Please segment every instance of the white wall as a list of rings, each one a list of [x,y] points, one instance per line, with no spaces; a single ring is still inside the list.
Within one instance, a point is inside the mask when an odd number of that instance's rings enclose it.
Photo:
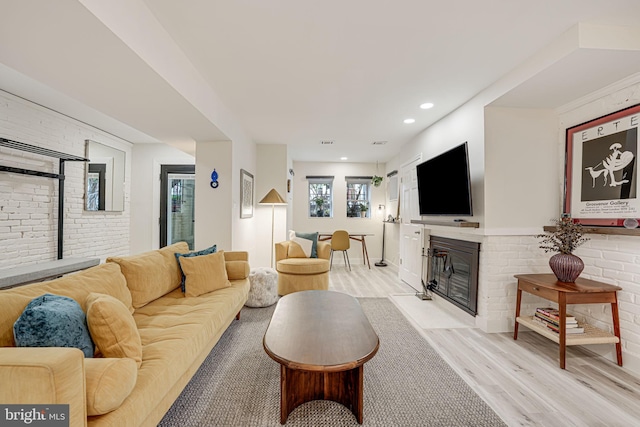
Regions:
[[[85,157],[85,140],[89,139],[125,152],[125,201],[124,212],[84,212],[85,163],[81,162],[66,162],[65,175],[64,257],[95,257],[103,259],[112,255],[126,255],[129,251],[131,166],[131,144],[90,126],[7,93],[0,91],[0,136],[9,139],[78,156]],[[0,172],[0,268],[53,260],[57,258],[57,180]],[[58,173],[58,160],[8,149],[0,149],[0,164],[53,173]]]
[[[232,164],[232,143],[228,141],[217,141],[215,142],[196,142],[196,179],[195,238],[195,249],[199,250],[216,244],[219,249],[226,250],[233,249],[232,240],[233,220],[232,215],[240,212],[237,208],[238,202],[233,196],[234,188],[234,182],[238,183],[240,171],[234,171]],[[219,176],[219,186],[215,188],[210,187],[211,173],[215,169]]]
[[[293,190],[296,195],[293,201],[293,230],[307,232],[332,232],[339,229],[344,229],[351,232],[371,233],[366,238],[366,242],[371,265],[380,260],[382,247],[382,228],[383,214],[378,212],[377,206],[385,203],[385,186],[372,187],[371,202],[371,218],[347,218],[346,213],[346,185],[345,176],[371,176],[382,173],[382,169],[377,172],[375,163],[347,163],[293,162],[295,173],[293,180]],[[314,176],[334,175],[333,188],[333,218],[325,218],[309,217],[309,204],[307,175]],[[352,240],[349,256],[352,263],[363,263],[361,244]]]
[[[130,253],[135,254],[159,248],[160,232],[159,222],[160,212],[160,177],[161,165],[170,164],[195,164],[194,157],[168,145],[159,143],[160,144],[135,144],[132,149],[131,173],[133,185],[131,191],[131,234]]]
[[[271,206],[257,204],[271,189],[276,189],[280,196],[287,201],[291,200],[286,190],[286,183],[288,172],[287,146],[280,144],[258,144],[257,149],[257,157],[258,155],[256,182],[256,205],[255,209],[256,239],[257,245],[252,260],[252,266],[271,266],[270,257],[274,256],[271,249],[272,229],[272,211],[273,213],[273,239],[275,243],[287,239],[287,206]]]
[[[240,218],[240,169],[244,169],[253,174],[255,178],[257,167],[257,161],[256,144],[246,138],[242,138],[233,141],[232,146],[232,162],[233,167],[232,178],[232,203],[230,206],[231,210],[232,244],[231,249],[249,252],[249,263],[254,267],[254,255],[261,246],[260,242],[256,240],[256,223],[255,219],[256,207],[256,198],[260,196],[255,193],[255,181],[254,184],[254,218]]]
[[[537,231],[541,224],[547,224],[551,218],[557,218],[560,212],[558,202],[562,191],[557,172],[563,164],[564,153],[558,151],[556,137],[558,130],[558,116],[553,110],[486,107],[485,112],[485,161],[484,170],[485,214],[483,226],[486,234],[501,234],[524,228],[528,231]]]

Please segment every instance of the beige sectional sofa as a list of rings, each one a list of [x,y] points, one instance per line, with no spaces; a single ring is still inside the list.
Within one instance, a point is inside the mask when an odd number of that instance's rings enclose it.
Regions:
[[[107,263],[55,280],[0,291],[0,401],[4,404],[41,404],[64,403],[70,405],[70,426],[156,426],[227,328],[239,314],[248,296],[249,286],[249,266],[247,252],[224,252],[224,263],[230,285],[198,296],[186,297],[180,289],[181,273],[174,254],[189,252],[186,243],[178,243],[159,250],[133,256],[108,259]],[[47,293],[72,297],[85,311],[98,294],[122,307],[118,320],[108,322],[107,327],[118,327],[118,321],[128,322],[130,312],[140,338],[141,360],[136,357],[103,357],[85,358],[79,349],[58,347],[15,347],[13,325],[29,302],[35,297]]]

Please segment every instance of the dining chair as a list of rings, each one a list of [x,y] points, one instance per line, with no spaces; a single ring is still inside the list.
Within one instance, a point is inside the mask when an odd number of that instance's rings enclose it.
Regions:
[[[331,246],[330,269],[331,269],[334,251],[342,251],[345,262],[345,266],[348,266],[350,272],[351,270],[349,259],[348,252],[347,252],[350,247],[350,242],[349,233],[344,230],[337,230],[332,234],[331,241]]]

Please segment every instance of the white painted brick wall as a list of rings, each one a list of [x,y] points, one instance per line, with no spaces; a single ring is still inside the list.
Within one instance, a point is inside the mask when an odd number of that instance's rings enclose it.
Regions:
[[[516,298],[516,281],[513,274],[552,273],[547,263],[551,255],[538,248],[539,241],[533,236],[486,236],[482,245],[478,303],[479,316],[487,319],[487,324],[494,326],[487,332],[511,331],[513,327]],[[618,292],[621,332],[624,355],[640,358],[640,238],[633,236],[617,236],[589,234],[590,240],[574,252],[584,260],[585,267],[581,277],[619,286],[623,289]],[[569,311],[581,321],[612,332],[611,308],[610,304],[569,305]],[[531,315],[540,305],[555,305],[546,300],[524,293],[521,311],[522,315]],[[528,262],[522,264],[523,259]]]
[[[129,253],[130,215],[129,208],[131,144],[92,127],[4,92],[0,92],[0,136],[9,139],[70,154],[85,156],[85,140],[90,139],[126,152],[125,211],[118,213],[84,212],[84,179],[85,164],[81,162],[65,162],[65,174],[64,257],[95,257],[103,259],[111,255],[125,255]],[[0,172],[0,268],[53,260],[57,259],[58,182],[53,179]],[[58,159],[41,156],[3,148],[0,152],[0,164],[10,166],[54,173],[58,173]]]

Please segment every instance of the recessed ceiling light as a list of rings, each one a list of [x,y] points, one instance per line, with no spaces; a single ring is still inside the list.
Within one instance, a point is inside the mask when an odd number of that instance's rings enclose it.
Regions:
[[[346,157],[341,157],[340,160],[344,160],[342,161],[349,159]]]
[[[415,119],[411,118],[407,118],[406,120],[405,118],[403,122],[406,124],[411,124],[415,122]]]
[[[424,103],[420,105],[420,108],[423,109],[429,109],[433,107],[434,105],[433,103],[427,102],[429,103]]]

